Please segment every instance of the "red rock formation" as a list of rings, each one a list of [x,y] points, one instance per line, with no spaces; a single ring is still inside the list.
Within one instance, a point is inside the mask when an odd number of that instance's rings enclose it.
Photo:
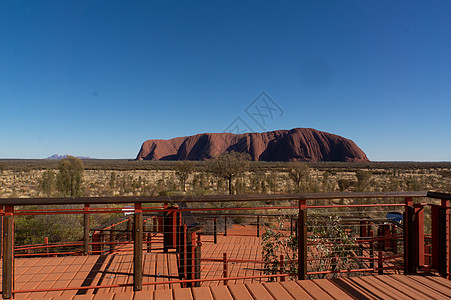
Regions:
[[[204,160],[219,156],[223,152],[228,151],[247,152],[253,160],[268,161],[331,161],[364,162],[369,161],[364,152],[351,140],[329,133],[307,128],[297,128],[290,130],[279,130],[270,132],[237,134],[227,133],[207,133],[184,137],[179,137],[168,140],[148,140],[144,142],[137,156],[136,160]]]

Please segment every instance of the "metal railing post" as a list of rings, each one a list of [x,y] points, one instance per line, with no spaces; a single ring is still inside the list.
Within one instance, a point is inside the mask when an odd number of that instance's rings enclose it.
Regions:
[[[450,219],[449,215],[450,205],[450,200],[441,199],[441,207],[439,208],[438,225],[439,229],[438,236],[439,241],[440,239],[439,262],[439,272],[441,276],[445,278],[450,279],[451,260],[450,255]]]
[[[414,267],[413,262],[413,256],[412,252],[413,244],[413,237],[412,233],[413,229],[413,220],[414,216],[413,199],[410,197],[405,197],[405,210],[403,218],[404,236],[404,270],[405,274],[414,273],[416,272],[412,272]]]
[[[49,242],[48,241],[48,237],[44,237],[44,242],[45,246],[48,246]],[[46,253],[49,254],[49,249],[50,248],[46,247]]]
[[[3,246],[2,269],[2,295],[4,299],[10,299],[12,296],[13,287],[14,283],[13,272],[14,248],[14,206],[10,205],[6,205],[3,220]]]
[[[305,199],[299,199],[299,205],[298,238],[298,279],[303,280],[307,279],[307,220],[307,207]]]
[[[261,216],[257,215],[257,237],[260,237],[260,217]]]
[[[214,244],[217,244],[217,219],[215,216],[214,221]]]
[[[424,266],[424,257],[425,259],[424,250],[424,244],[425,246],[424,239],[424,208],[422,204],[416,204],[414,205],[415,211],[415,237],[414,241],[415,245],[414,244],[416,266],[418,267],[420,266]]]
[[[412,205],[407,207],[406,219],[407,247],[405,250],[407,258],[406,261],[407,273],[413,274],[417,273],[417,261],[415,258],[416,249],[415,251],[415,209]]]
[[[135,203],[134,222],[134,254],[133,259],[134,263],[133,276],[134,282],[133,290],[138,291],[142,290],[143,268],[142,264],[143,252],[143,224],[142,211],[142,207],[141,203]]]
[[[281,253],[280,258],[279,264],[280,272],[282,275],[284,272],[284,255],[282,254]],[[281,276],[283,277],[280,277],[280,281],[282,282],[285,281],[285,277]]]
[[[227,236],[227,215],[225,215],[224,218],[224,222],[225,226],[224,224],[225,227],[224,232],[224,236]]]
[[[195,279],[201,279],[201,248],[202,244],[201,239],[201,234],[197,234],[197,239],[195,249]],[[195,286],[198,287],[200,286],[200,282],[195,282]]]
[[[368,227],[368,236],[370,239],[369,244],[369,248],[370,264],[369,262],[370,268],[374,268],[374,233],[370,224]]]
[[[84,221],[84,225],[83,246],[83,255],[89,255],[89,238],[90,222],[89,209],[90,205],[88,204],[84,204],[84,213],[83,217]]]
[[[195,246],[196,240],[195,233],[188,232],[187,234],[187,238],[186,245],[187,243],[186,262],[187,268],[186,279],[190,280],[195,279],[195,261],[194,257],[195,253]],[[188,287],[192,287],[193,283],[188,281],[187,286]]]
[[[223,253],[223,271],[224,285],[227,285],[227,281],[226,279],[228,276],[228,272],[227,257],[227,253]]]
[[[378,259],[378,275],[383,275],[383,249],[385,245],[385,241],[384,230],[383,226],[379,226],[377,233],[377,239]]]

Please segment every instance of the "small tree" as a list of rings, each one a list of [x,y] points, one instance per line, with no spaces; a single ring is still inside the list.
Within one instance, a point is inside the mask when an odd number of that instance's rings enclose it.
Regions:
[[[83,162],[78,158],[72,156],[68,156],[60,161],[58,166],[59,168],[59,172],[57,175],[57,187],[60,194],[64,196],[77,197],[81,196],[82,192],[82,184],[84,168]]]
[[[360,170],[356,171],[356,173],[355,171],[358,182],[357,183],[357,187],[358,191],[365,191],[367,188],[372,175],[372,173],[368,171]]]
[[[233,195],[232,182],[235,177],[239,176],[245,172],[249,169],[249,165],[250,157],[247,153],[243,153],[231,151],[232,152],[225,152],[215,159],[211,160],[209,164],[209,168],[210,172],[219,177],[227,180],[228,184],[228,190],[230,195]]]
[[[43,173],[40,180],[39,181],[39,185],[38,187],[40,192],[44,194],[44,195],[48,197],[52,195],[54,193],[56,186],[56,179],[55,172],[52,170],[48,169]]]
[[[110,176],[109,185],[111,189],[114,189],[116,187],[117,177],[116,172],[112,171],[114,172],[111,172]]]
[[[176,169],[176,173],[175,173],[177,177],[180,181],[182,186],[182,191],[185,192],[186,190],[186,182],[190,174],[193,170],[194,168],[194,164],[190,161],[185,161],[187,160],[183,161],[177,161],[175,169]]]
[[[289,171],[289,176],[293,181],[297,188],[297,192],[301,192],[301,183],[303,179],[305,181],[308,177],[310,173],[310,169],[307,165],[307,164],[300,162],[294,162],[290,164]]]
[[[351,183],[351,181],[349,179],[343,178],[342,179],[338,179],[337,182],[341,193],[342,192],[346,190],[346,189],[350,187]]]

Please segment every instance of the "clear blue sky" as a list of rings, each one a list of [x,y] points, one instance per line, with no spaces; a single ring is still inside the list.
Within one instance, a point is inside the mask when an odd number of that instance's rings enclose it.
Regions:
[[[353,140],[375,161],[396,160],[451,160],[451,1],[126,1],[0,1],[0,158],[44,158],[54,153],[106,158],[134,158],[145,139],[163,139],[205,132],[220,132],[235,127],[230,125],[237,121],[246,123],[250,130],[258,131],[307,127],[338,134]],[[249,105],[251,110],[259,104],[253,100],[265,91],[279,109],[263,123],[256,118],[257,123],[245,111]]]

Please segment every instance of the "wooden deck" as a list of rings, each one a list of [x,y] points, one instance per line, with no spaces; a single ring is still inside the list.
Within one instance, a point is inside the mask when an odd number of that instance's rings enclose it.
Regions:
[[[269,282],[265,279],[252,279],[228,280],[225,286],[223,280],[201,282],[201,287],[193,288],[182,288],[179,283],[154,285],[149,283],[178,280],[177,254],[174,252],[162,253],[161,244],[155,243],[151,253],[143,252],[143,291],[133,293],[132,286],[118,287],[15,293],[15,299],[180,299],[352,299],[451,299],[451,282],[439,277],[429,276],[415,276],[393,275],[371,276],[300,281]],[[132,284],[133,280],[133,258],[130,245],[120,247],[120,251],[104,255],[29,258],[15,258],[15,291],[20,291],[110,285]],[[234,263],[233,260],[261,260],[262,255],[261,238],[255,236],[255,231],[244,226],[234,226],[229,230],[228,236],[218,235],[218,244],[213,244],[213,236],[203,236],[201,272],[201,279],[223,278],[223,262],[210,259],[221,259],[224,252],[231,261],[228,264],[228,277],[253,276],[262,275],[260,263]],[[155,242],[161,239],[155,238]]]
[[[116,300],[136,300],[141,299],[154,300],[211,300],[228,299],[232,300],[273,299],[287,300],[292,299],[390,299],[451,299],[451,282],[441,277],[413,275],[409,276],[399,275],[381,275],[362,277],[293,281],[211,286],[205,287],[146,290],[138,292],[126,291],[110,291],[102,293],[82,295],[71,295],[65,294],[61,295],[32,293],[31,295],[17,294],[15,299],[75,299]]]

